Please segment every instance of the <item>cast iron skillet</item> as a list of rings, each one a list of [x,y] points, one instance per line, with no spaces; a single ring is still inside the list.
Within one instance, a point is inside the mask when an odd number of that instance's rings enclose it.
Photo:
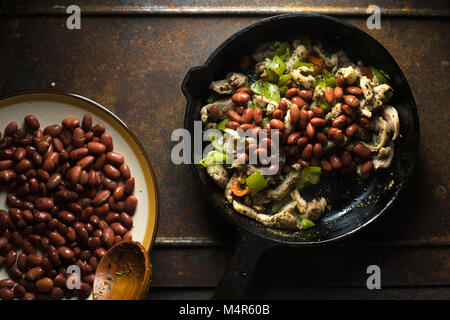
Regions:
[[[324,215],[313,228],[299,232],[287,232],[268,228],[233,211],[224,198],[223,191],[216,187],[203,169],[191,164],[194,176],[204,193],[220,214],[226,217],[237,229],[240,235],[240,239],[232,259],[232,265],[223,278],[214,295],[214,299],[243,298],[251,279],[254,268],[261,254],[269,248],[280,245],[295,246],[311,246],[329,243],[345,238],[366,226],[386,211],[392,204],[411,176],[415,162],[419,141],[419,125],[417,111],[413,96],[407,81],[398,65],[389,53],[381,44],[366,33],[351,25],[331,17],[314,14],[287,14],[264,19],[238,32],[229,38],[214,51],[204,65],[190,69],[182,83],[182,90],[187,100],[184,126],[193,134],[193,121],[200,121],[200,108],[206,103],[210,81],[223,79],[226,73],[232,70],[238,71],[237,64],[242,54],[251,53],[263,42],[274,40],[293,40],[300,35],[308,35],[313,39],[321,39],[325,48],[329,47],[331,53],[342,48],[353,62],[361,60],[386,71],[391,77],[391,84],[394,89],[394,96],[391,104],[397,108],[400,117],[401,137],[396,140],[395,156],[390,168],[378,171],[362,183],[354,176],[323,179],[319,186],[305,190],[302,194],[309,201],[317,191],[326,197],[331,208]]]

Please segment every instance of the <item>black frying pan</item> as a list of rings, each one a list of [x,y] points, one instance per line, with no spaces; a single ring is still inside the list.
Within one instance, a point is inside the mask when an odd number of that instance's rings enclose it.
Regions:
[[[237,70],[239,58],[244,54],[253,52],[263,42],[277,40],[292,40],[301,35],[308,35],[314,39],[321,39],[324,46],[332,51],[343,49],[352,61],[361,60],[384,70],[390,75],[394,93],[392,104],[398,109],[401,125],[401,138],[396,140],[395,156],[390,168],[378,171],[362,184],[357,182],[355,176],[322,179],[321,183],[301,193],[308,200],[318,193],[326,197],[331,209],[325,213],[314,228],[295,233],[268,228],[235,212],[225,200],[222,191],[217,188],[204,170],[192,165],[194,176],[204,193],[220,214],[224,215],[237,229],[240,235],[240,240],[233,256],[231,265],[213,296],[217,299],[242,298],[247,290],[255,266],[261,254],[269,248],[280,245],[295,246],[310,246],[330,243],[347,237],[364,227],[388,210],[411,176],[415,162],[419,141],[419,125],[417,111],[413,96],[407,81],[395,60],[381,44],[366,33],[351,25],[331,17],[314,14],[287,14],[264,19],[240,31],[229,38],[215,50],[204,65],[190,69],[183,82],[182,89],[187,101],[184,125],[193,134],[193,122],[200,119],[199,109],[206,103],[210,81],[223,79],[228,71]]]

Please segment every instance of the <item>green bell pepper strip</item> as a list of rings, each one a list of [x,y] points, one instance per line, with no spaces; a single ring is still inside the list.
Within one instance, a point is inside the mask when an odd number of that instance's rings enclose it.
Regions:
[[[271,118],[272,117],[267,117],[263,118],[263,119],[261,123],[261,127],[264,128],[265,125],[270,122]]]
[[[200,164],[204,167],[208,167],[210,165],[218,163],[222,164],[226,163],[226,158],[227,160],[226,154],[216,151],[212,151],[208,153],[207,157],[204,158],[200,160]]]
[[[264,177],[261,173],[260,171],[256,171],[246,178],[246,185],[248,186],[251,193],[256,193],[266,188],[267,187],[267,183]]]
[[[274,101],[279,102],[280,98],[280,93],[279,88],[275,85],[267,81],[264,81],[260,79],[252,84],[251,83],[250,89],[254,92],[258,94],[262,95],[267,98]]]
[[[286,65],[282,59],[276,55],[275,55],[272,61],[265,64],[267,69],[272,71],[278,75],[279,76],[283,74],[286,69]]]
[[[217,126],[217,130],[218,129],[222,131],[224,131],[226,127],[226,123],[227,123],[232,120],[230,118],[226,118],[220,122]]]
[[[325,80],[325,82],[326,86],[335,87],[336,85],[336,79],[334,75],[328,71],[324,69],[322,74],[324,75],[323,80]]]
[[[315,223],[312,221],[306,218],[301,218],[297,212],[294,212],[293,215],[295,218],[297,222],[297,225],[299,229],[304,230],[315,226]]]
[[[321,104],[320,103],[319,108],[323,110],[325,114],[329,113],[331,110],[331,106],[326,102],[325,102]]]
[[[279,77],[275,72],[268,68],[266,68],[267,75],[267,79],[270,83],[277,84],[279,80]]]
[[[315,223],[312,221],[306,218],[302,218],[304,219],[301,219],[300,228],[303,230],[310,228],[315,226]]]
[[[321,169],[320,167],[312,166],[308,166],[310,167],[305,167],[302,171],[300,179],[297,180],[296,184],[296,188],[298,189],[302,189],[305,187],[316,184],[320,182]]]
[[[289,43],[288,42],[284,42],[274,51],[273,56],[273,57],[277,56],[281,57],[285,61],[289,59],[292,54],[292,49]]]
[[[389,75],[381,70],[376,69],[375,67],[369,66],[369,68],[371,71],[373,76],[376,76],[380,83],[385,83],[387,84],[389,79],[390,79]]]
[[[305,67],[309,67],[314,68],[314,65],[315,64],[306,62],[298,61],[294,63],[294,69],[297,69],[304,66]]]
[[[285,94],[289,88],[285,85],[283,86],[281,86],[280,89],[280,94],[281,96],[285,96]]]
[[[282,74],[279,78],[279,80],[277,84],[280,88],[286,85],[289,81],[290,80],[292,79],[292,75],[290,74]]]
[[[325,90],[327,86],[326,80],[322,78],[318,78],[320,79],[316,81],[316,86],[320,86]]]

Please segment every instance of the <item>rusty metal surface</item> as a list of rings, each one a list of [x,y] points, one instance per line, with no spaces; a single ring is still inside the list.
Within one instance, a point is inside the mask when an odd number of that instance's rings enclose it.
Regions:
[[[191,15],[169,16],[124,14],[118,15],[88,15],[82,18],[82,30],[69,31],[65,27],[65,17],[58,15],[13,15],[4,15],[0,21],[0,94],[27,89],[55,88],[83,95],[104,105],[124,120],[140,139],[152,162],[160,192],[160,220],[156,249],[151,253],[155,270],[153,286],[214,286],[221,275],[231,253],[232,231],[226,223],[218,218],[200,193],[187,166],[176,166],[171,163],[170,151],[174,143],[169,140],[173,129],[182,127],[185,102],[180,90],[181,81],[189,68],[203,63],[214,49],[231,34],[260,19],[258,15]],[[450,276],[445,270],[449,262],[449,169],[449,122],[450,22],[446,19],[424,17],[394,18],[383,17],[381,30],[367,30],[364,17],[345,16],[345,20],[363,29],[379,41],[389,50],[405,73],[416,99],[421,125],[421,143],[417,168],[412,183],[391,211],[355,238],[363,244],[368,241],[387,244],[376,251],[388,265],[393,275],[396,268],[406,268],[412,259],[425,270],[433,270],[429,278],[415,282],[415,275],[404,274],[397,280],[407,285],[450,283]],[[418,1],[398,1],[386,8],[404,10],[423,10],[430,7]],[[251,5],[250,1],[216,1],[216,6],[227,9],[227,4],[239,8]],[[369,256],[361,256],[345,255],[347,263],[361,266],[361,261],[370,262]],[[25,1],[3,1],[0,8],[3,14],[7,11],[9,2],[13,11],[24,5]],[[132,6],[159,7],[167,3],[162,1],[142,1]],[[122,1],[108,1],[105,5],[97,6],[91,4],[90,9],[104,8],[109,4],[116,8],[127,7]],[[30,12],[37,8],[50,9],[55,5],[48,0],[31,6]],[[315,264],[326,258],[330,251],[318,251],[313,253]],[[449,10],[443,1],[435,1],[435,12],[441,14]],[[323,8],[326,2],[298,2],[299,6]],[[342,8],[352,8],[351,1],[342,1],[333,6]],[[342,272],[342,286],[355,280]],[[185,6],[202,5],[204,1],[182,1]],[[345,252],[350,243],[343,243],[337,252]],[[175,9],[180,2],[173,1],[166,5]],[[346,264],[333,263],[340,270],[346,269]],[[289,3],[279,1],[283,8],[289,8]],[[69,1],[60,1],[59,6],[66,6]],[[357,4],[362,9],[368,1]],[[87,0],[78,3],[87,5]]]

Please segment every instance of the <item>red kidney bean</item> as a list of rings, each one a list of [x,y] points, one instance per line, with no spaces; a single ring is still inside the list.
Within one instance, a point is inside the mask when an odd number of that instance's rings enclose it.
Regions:
[[[342,167],[342,163],[338,156],[336,154],[332,154],[329,160],[331,164],[334,169],[340,169]]]
[[[307,105],[307,102],[300,97],[299,96],[295,96],[291,98],[292,103],[300,107],[305,107],[303,106]]]
[[[291,88],[287,90],[285,94],[285,95],[287,98],[291,98],[297,95],[298,91],[298,89],[296,88]]]
[[[356,123],[350,125],[346,128],[345,133],[347,136],[351,137],[358,131],[359,127]]]
[[[281,109],[277,109],[273,112],[272,117],[274,119],[282,120],[283,118],[283,111]]]
[[[346,81],[343,75],[339,75],[336,80],[336,85],[339,87],[344,88],[346,84]]]
[[[309,160],[311,157],[313,149],[313,145],[309,143],[304,148],[301,154],[302,159],[307,160]]]
[[[334,135],[333,134],[333,138],[330,138],[335,144],[339,146],[343,144],[345,141],[345,137],[342,131],[343,130],[337,129]]]
[[[125,163],[123,163],[120,167],[119,169],[121,177],[124,179],[127,179],[131,177],[131,174],[129,166]]]
[[[311,122],[309,122],[306,127],[306,133],[309,139],[311,140],[313,139],[315,135],[315,131],[314,127]]]
[[[303,99],[308,101],[312,100],[313,93],[311,92],[313,91],[307,90],[300,90],[298,93],[299,96]]]
[[[15,133],[16,133],[18,129],[18,125],[17,122],[13,121],[6,126],[5,131],[5,137],[7,136],[11,136]]]
[[[238,105],[242,106],[247,104],[250,98],[250,95],[246,93],[242,92],[238,92],[234,94],[233,93],[232,100],[233,102]]]
[[[350,152],[345,150],[341,153],[340,158],[340,159],[342,163],[343,167],[348,167],[350,166],[352,162],[352,158]]]
[[[355,108],[359,107],[360,103],[359,99],[352,95],[345,95],[344,98],[345,104],[349,105],[350,107]]]
[[[332,126],[336,128],[342,129],[346,124],[346,118],[348,118],[344,115],[340,115],[334,119],[332,123]]]
[[[362,174],[366,174],[367,173],[371,170],[373,165],[373,161],[371,160],[367,160],[369,161],[364,162],[361,166],[360,170]]]
[[[370,158],[371,156],[371,150],[362,144],[360,143],[353,147],[353,153],[360,157],[364,159]]]
[[[135,212],[138,203],[138,199],[135,196],[131,195],[127,197],[127,198],[125,201],[125,212],[132,216]]]
[[[336,99],[336,100],[340,101],[343,97],[344,93],[341,87],[337,86],[334,90],[334,96]]]
[[[121,174],[121,173],[118,169],[113,166],[109,164],[106,164],[104,167],[104,172],[107,177],[113,180],[117,180],[120,178]]]
[[[228,113],[229,118],[233,121],[235,121],[239,123],[240,125],[243,121],[242,116],[237,113],[237,112],[233,110],[229,110]]]
[[[346,88],[346,90],[349,94],[357,96],[355,95],[362,95],[362,93],[363,93],[361,88],[354,86],[350,86]]]
[[[321,168],[326,172],[331,172],[333,171],[333,167],[328,160],[324,159],[322,159],[321,162]]]
[[[329,87],[326,87],[325,91],[325,95],[326,101],[329,102],[327,103],[331,105],[333,104],[334,96],[334,91],[331,87],[327,86]]]
[[[312,118],[310,122],[314,127],[322,128],[323,127],[326,125],[326,120],[321,118],[319,118],[315,117],[317,118]]]
[[[274,129],[283,130],[284,130],[285,126],[283,122],[283,121],[276,119],[271,119],[269,123],[270,123],[270,127]]]

